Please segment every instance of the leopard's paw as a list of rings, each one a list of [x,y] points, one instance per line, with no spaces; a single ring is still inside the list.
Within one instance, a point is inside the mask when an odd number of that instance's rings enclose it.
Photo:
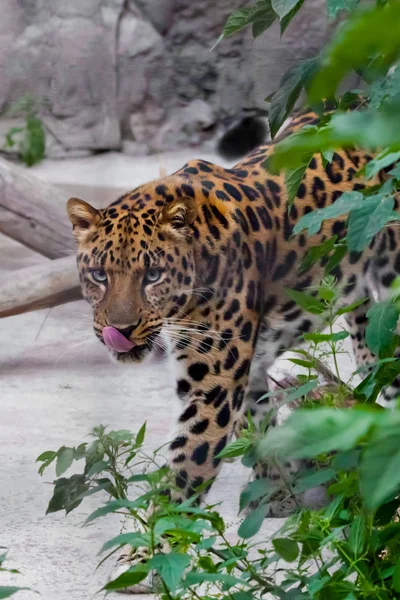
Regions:
[[[275,494],[270,500],[268,504],[268,510],[267,517],[276,518],[287,518],[298,510],[299,510],[299,502],[298,498],[295,498],[285,490],[280,490],[280,492]]]
[[[131,568],[145,562],[149,558],[148,549],[146,548],[141,548],[135,549],[130,546],[123,547],[123,549],[117,561],[117,564],[110,574],[109,581],[112,581],[116,579]],[[161,579],[156,571],[152,570],[146,576],[143,580],[136,584],[117,590],[121,593],[128,594],[144,594],[157,593],[162,590],[162,583]]]

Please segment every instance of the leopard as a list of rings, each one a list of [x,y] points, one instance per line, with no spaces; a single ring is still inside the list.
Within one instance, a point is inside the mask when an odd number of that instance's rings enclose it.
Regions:
[[[169,446],[169,466],[174,476],[177,502],[202,489],[202,498],[221,468],[220,454],[232,438],[237,425],[250,410],[255,422],[261,422],[270,409],[268,371],[279,356],[297,345],[305,334],[323,327],[323,317],[303,311],[287,293],[289,289],[315,294],[324,275],[324,258],[316,262],[305,272],[299,272],[299,266],[309,250],[336,235],[339,242],[346,234],[346,214],[324,221],[319,232],[309,236],[302,232],[294,235],[294,226],[302,216],[333,204],[344,192],[367,189],[384,181],[385,173],[381,171],[368,180],[361,174],[374,155],[358,148],[337,149],[328,162],[319,153],[312,157],[299,184],[294,202],[290,206],[284,173],[274,174],[265,170],[265,162],[274,150],[276,140],[259,147],[234,166],[227,169],[204,160],[191,160],[179,170],[128,192],[105,208],[97,209],[77,197],[68,199],[67,208],[77,246],[77,263],[83,296],[92,306],[94,331],[99,341],[108,345],[106,333],[112,331],[121,343],[109,350],[117,361],[139,363],[157,347],[162,336],[167,338],[176,369],[176,392],[182,406]],[[377,360],[366,344],[367,313],[375,301],[389,298],[391,284],[400,272],[400,229],[392,221],[360,252],[349,252],[332,271],[340,291],[339,306],[361,303],[346,316],[357,365],[367,366]],[[283,136],[319,122],[320,117],[312,111],[295,116]],[[388,403],[399,394],[400,381],[397,377],[383,392]],[[279,496],[270,506],[270,516],[284,516],[287,507]],[[266,476],[278,477],[271,469]]]

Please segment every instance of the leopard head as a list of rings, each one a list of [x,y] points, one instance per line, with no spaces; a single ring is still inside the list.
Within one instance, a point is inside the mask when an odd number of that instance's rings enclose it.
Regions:
[[[197,213],[194,198],[166,194],[165,186],[146,186],[118,200],[105,209],[98,210],[82,200],[72,197],[66,205],[78,248],[77,260],[83,295],[93,308],[95,332],[99,340],[107,345],[118,360],[141,361],[152,348],[160,333],[164,323],[172,324],[185,314],[185,308],[190,301],[196,278],[192,225]]]

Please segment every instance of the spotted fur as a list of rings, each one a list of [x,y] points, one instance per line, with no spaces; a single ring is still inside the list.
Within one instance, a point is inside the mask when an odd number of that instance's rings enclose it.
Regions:
[[[321,281],[325,262],[321,261],[299,276],[298,265],[309,249],[336,234],[339,239],[345,234],[345,217],[324,222],[321,231],[310,238],[303,234],[292,236],[293,226],[302,215],[331,204],[345,191],[362,189],[380,182],[381,174],[367,182],[357,173],[372,157],[359,149],[336,152],[330,163],[324,166],[319,155],[313,157],[300,184],[294,204],[290,211],[283,175],[271,175],[261,166],[272,149],[267,145],[261,147],[232,169],[225,169],[201,160],[191,161],[175,174],[139,187],[102,210],[97,210],[80,200],[70,199],[68,209],[78,246],[78,266],[84,295],[93,307],[95,332],[101,342],[103,326],[112,325],[137,344],[128,354],[117,354],[116,359],[138,361],[158,344],[162,333],[169,338],[178,368],[177,393],[183,404],[170,447],[170,462],[181,497],[190,495],[201,483],[214,480],[220,467],[218,455],[230,439],[236,423],[249,406],[260,420],[269,404],[256,401],[267,389],[266,371],[280,354],[294,346],[304,333],[318,329],[322,324],[319,316],[304,313],[285,293],[285,287],[300,290],[315,289]],[[367,295],[371,298],[348,317],[358,363],[369,362],[374,359],[365,348],[365,315],[372,298],[367,283],[373,278],[380,298],[385,297],[389,286],[400,270],[399,229],[393,224],[384,229],[363,252],[347,256],[333,272],[342,291],[342,304],[348,304]],[[294,120],[292,129],[314,122],[317,116],[309,114]],[[107,282],[94,281],[94,272],[106,274]],[[389,394],[397,393],[397,381]],[[155,272],[159,279],[151,281]]]

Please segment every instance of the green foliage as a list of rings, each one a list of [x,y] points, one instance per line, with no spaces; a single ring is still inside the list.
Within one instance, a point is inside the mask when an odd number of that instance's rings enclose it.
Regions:
[[[224,27],[223,32],[215,45],[222,41],[225,38],[233,34],[247,26],[252,24],[252,32],[254,37],[258,37],[260,35],[271,26],[273,22],[278,18],[272,7],[271,0],[257,0],[253,6],[240,9],[230,15]]]
[[[20,591],[26,590],[30,589],[25,587],[7,586],[0,586],[0,599],[3,599],[8,598]]]
[[[400,158],[400,151],[392,151],[390,148],[380,153],[372,160],[366,165],[365,170],[365,175],[367,178],[371,178],[378,174],[380,170],[385,168],[397,162]]]
[[[364,11],[356,11],[350,17],[324,53],[320,69],[313,81],[310,90],[310,99],[311,103],[318,101],[322,98],[333,98],[337,88],[346,75],[353,71],[367,70],[369,77],[384,73],[399,56],[400,48],[400,4],[395,1],[381,5],[380,2],[374,7]]]
[[[119,590],[135,585],[141,582],[148,575],[149,569],[144,565],[139,565],[136,567],[132,567],[112,581],[106,584],[103,589],[106,591]]]
[[[21,98],[9,109],[8,113],[13,115],[17,114],[25,116],[25,125],[22,127],[13,127],[7,132],[4,149],[12,148],[16,147],[20,158],[27,166],[33,166],[45,158],[45,131],[42,121],[38,115],[41,104],[31,94],[26,94]]]
[[[321,244],[316,246],[311,247],[308,252],[304,258],[301,262],[298,269],[299,274],[301,274],[308,270],[315,264],[332,251],[336,246],[337,236],[333,235],[332,237]]]
[[[315,297],[310,295],[306,293],[295,290],[287,289],[286,294],[293,300],[302,308],[308,312],[313,314],[320,315],[324,312],[325,306],[323,302]]]
[[[393,211],[394,207],[394,199],[392,195],[388,197],[384,194],[380,193],[375,196],[365,198],[362,204],[359,208],[351,210],[349,217],[347,231],[347,242],[349,251],[356,252],[360,252],[366,248],[388,221],[398,218],[398,215]]]
[[[327,10],[329,18],[335,18],[340,12],[344,11],[348,11],[350,12],[358,6],[359,0],[327,0]]]
[[[277,172],[282,169],[292,169],[300,167],[303,163],[305,155],[310,155],[339,148],[350,148],[354,146],[371,150],[380,147],[395,145],[400,143],[400,118],[397,105],[389,110],[379,112],[372,108],[368,108],[358,112],[340,113],[334,113],[327,124],[316,127],[305,128],[280,142],[275,148],[266,165],[271,172]]]
[[[270,102],[269,109],[269,123],[272,136],[275,136],[287,117],[289,116],[301,94],[302,90],[307,88],[318,66],[318,58],[313,58],[300,62],[286,72],[281,81],[278,90],[267,98]],[[304,156],[310,155],[310,152],[304,152],[301,160],[295,166],[296,169],[304,166]]]
[[[287,562],[291,562],[295,561],[299,554],[299,549],[297,543],[293,539],[287,538],[275,538],[273,541],[273,545],[278,555]]]
[[[298,189],[308,167],[311,157],[306,157],[303,163],[300,167],[291,170],[289,169],[285,171],[285,182],[287,190],[288,195],[289,209],[291,208],[296,197]]]
[[[394,304],[389,301],[385,301],[373,305],[368,311],[367,316],[369,321],[366,332],[366,341],[368,346],[373,353],[378,356],[383,357],[392,349],[394,340],[394,334],[399,316],[398,310]]]
[[[255,510],[251,511],[249,515],[247,515],[241,524],[238,530],[238,535],[243,538],[246,539],[253,537],[259,531],[266,516],[268,509],[267,505],[259,505]]]
[[[345,192],[340,196],[336,202],[322,209],[317,209],[301,217],[295,225],[293,231],[296,234],[300,233],[305,230],[308,230],[308,234],[311,236],[319,232],[324,221],[330,219],[336,218],[349,212],[354,208],[357,208],[361,206],[363,202],[363,196],[360,192],[355,191],[351,192]]]
[[[0,599],[4,599],[9,598],[14,595],[21,591],[28,590],[32,591],[29,587],[10,586],[6,586],[0,585]],[[7,556],[7,552],[0,553],[0,575],[2,572],[6,572],[14,574],[21,574],[17,569],[10,569],[3,566],[6,560]],[[0,547],[0,550],[4,550],[4,549]]]

